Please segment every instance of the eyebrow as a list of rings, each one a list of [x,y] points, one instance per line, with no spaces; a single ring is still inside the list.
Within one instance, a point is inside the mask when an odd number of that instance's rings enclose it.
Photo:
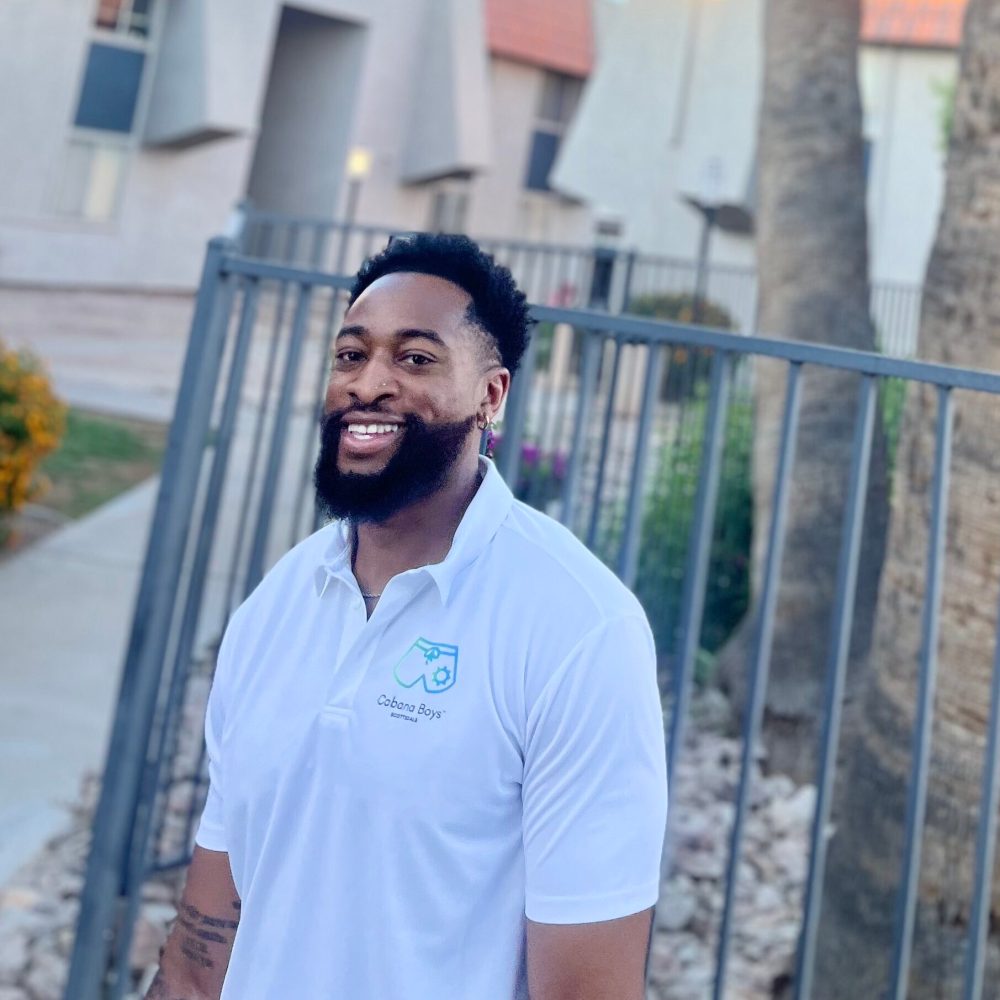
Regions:
[[[448,345],[437,332],[431,329],[415,328],[403,328],[395,331],[395,337],[400,340],[419,338],[428,340],[446,349]],[[337,336],[338,340],[344,337],[352,336],[363,337],[368,333],[367,328],[360,325],[343,326]]]

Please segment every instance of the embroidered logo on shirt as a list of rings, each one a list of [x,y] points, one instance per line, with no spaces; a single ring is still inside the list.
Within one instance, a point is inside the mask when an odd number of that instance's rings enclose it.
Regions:
[[[415,641],[395,666],[393,673],[398,685],[408,689],[414,687],[418,682],[422,682],[424,690],[429,694],[439,694],[453,687],[457,678],[458,647],[450,644],[432,642],[421,637]]]

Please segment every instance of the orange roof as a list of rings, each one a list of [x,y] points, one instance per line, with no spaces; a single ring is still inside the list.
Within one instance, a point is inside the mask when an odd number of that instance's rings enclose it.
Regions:
[[[958,48],[961,42],[966,0],[864,0],[861,38],[864,42],[875,44],[942,48]]]
[[[491,54],[579,77],[589,76],[593,63],[593,36],[591,19],[590,0],[486,0],[485,7],[488,48]]]

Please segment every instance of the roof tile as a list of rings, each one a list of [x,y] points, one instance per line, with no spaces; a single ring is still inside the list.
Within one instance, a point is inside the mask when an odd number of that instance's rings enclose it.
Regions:
[[[873,44],[942,48],[957,48],[961,44],[964,16],[967,0],[863,0],[862,41]]]
[[[485,0],[488,47],[491,54],[580,77],[588,76],[593,66],[593,33],[589,0]]]

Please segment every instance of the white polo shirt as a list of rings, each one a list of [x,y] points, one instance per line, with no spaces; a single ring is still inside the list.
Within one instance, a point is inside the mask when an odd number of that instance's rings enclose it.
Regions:
[[[328,1000],[510,1000],[524,995],[524,919],[559,924],[600,921],[639,912],[656,902],[667,803],[663,732],[651,632],[637,599],[567,529],[515,499],[491,462],[484,460],[485,479],[463,517],[446,560],[393,577],[369,621],[350,563],[348,531],[335,522],[286,554],[234,616],[222,644],[206,722],[211,785],[196,841],[207,849],[227,852],[243,907],[222,1000]]]

